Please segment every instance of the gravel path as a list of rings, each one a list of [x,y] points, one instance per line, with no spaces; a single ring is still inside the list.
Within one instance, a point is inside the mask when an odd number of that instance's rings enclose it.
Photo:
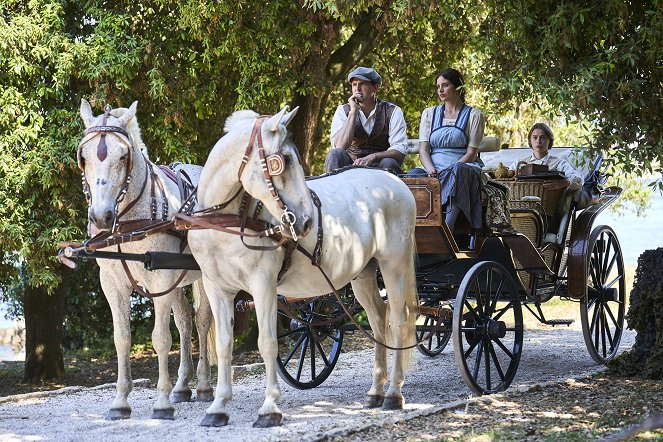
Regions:
[[[326,434],[337,434],[345,429],[360,427],[385,420],[415,416],[441,407],[447,403],[469,397],[470,391],[463,383],[455,365],[451,346],[434,360],[417,353],[412,371],[407,374],[404,390],[406,403],[404,411],[392,412],[363,409],[361,402],[370,385],[373,350],[366,350],[342,354],[334,371],[326,382],[315,389],[300,391],[281,382],[283,394],[281,402],[284,419],[282,427],[255,430],[252,426],[264,396],[264,378],[259,365],[236,369],[252,372],[235,382],[233,389],[234,398],[229,405],[230,423],[226,428],[205,428],[198,425],[208,405],[194,402],[176,405],[176,421],[161,421],[149,419],[156,391],[138,385],[129,397],[133,412],[131,420],[110,422],[102,418],[114,396],[114,385],[83,389],[70,387],[59,394],[30,394],[0,399],[0,441],[55,440],[61,441],[86,440],[122,441],[149,440],[169,441],[222,439],[234,441],[247,440],[315,440]],[[581,332],[576,328],[526,331],[523,354],[518,372],[511,389],[573,377],[601,370],[602,366],[595,364],[587,353]],[[636,334],[627,330],[620,347],[624,351],[632,346]]]

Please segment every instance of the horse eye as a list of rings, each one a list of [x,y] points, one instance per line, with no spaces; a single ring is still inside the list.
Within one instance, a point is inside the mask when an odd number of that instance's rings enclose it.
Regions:
[[[120,159],[120,160],[124,160],[127,159],[128,154],[125,154],[121,156]]]
[[[286,166],[290,166],[292,163],[292,156],[290,155],[284,155],[283,158],[284,158],[284,162]]]

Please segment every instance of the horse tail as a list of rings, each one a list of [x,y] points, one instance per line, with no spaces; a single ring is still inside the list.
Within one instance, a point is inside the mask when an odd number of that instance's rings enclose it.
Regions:
[[[207,359],[210,365],[217,365],[216,340],[216,329],[213,316],[211,312],[203,284],[202,279],[199,279],[192,284],[193,305],[196,313],[196,319],[200,318],[199,311],[202,308],[206,308],[210,311],[208,313],[211,324],[207,333]],[[200,335],[199,338],[199,343],[200,341]]]

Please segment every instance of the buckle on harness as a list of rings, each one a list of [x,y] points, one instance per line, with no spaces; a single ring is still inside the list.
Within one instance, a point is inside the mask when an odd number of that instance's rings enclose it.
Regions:
[[[288,226],[293,240],[296,241],[298,240],[294,227],[294,223],[296,222],[296,218],[294,214],[288,210],[287,205],[284,209],[283,213],[281,216],[281,220],[282,224]]]

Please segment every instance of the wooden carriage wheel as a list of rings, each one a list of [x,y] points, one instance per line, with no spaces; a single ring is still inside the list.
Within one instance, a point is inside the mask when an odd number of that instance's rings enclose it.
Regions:
[[[291,386],[300,389],[308,389],[316,387],[325,381],[333,370],[340,355],[344,334],[343,325],[346,321],[345,313],[334,297],[321,297],[310,301],[304,300],[295,302],[289,305],[289,315],[280,309],[278,313],[289,318],[289,328],[278,333],[279,353],[277,357],[277,370],[282,379]],[[355,314],[361,308],[352,295],[349,285],[341,292],[347,309]]]
[[[584,339],[588,350],[591,356],[597,363],[604,364],[616,355],[623,334],[625,307],[625,277],[623,257],[619,243],[615,233],[609,226],[602,225],[594,228],[590,237],[587,273],[587,293],[580,301],[580,313]]]
[[[496,262],[483,261],[476,264],[467,272],[459,288],[454,307],[452,333],[456,363],[464,380],[473,392],[479,395],[493,393],[505,390],[515,377],[522,351],[523,337],[523,318],[519,292],[513,278],[503,266]]]

